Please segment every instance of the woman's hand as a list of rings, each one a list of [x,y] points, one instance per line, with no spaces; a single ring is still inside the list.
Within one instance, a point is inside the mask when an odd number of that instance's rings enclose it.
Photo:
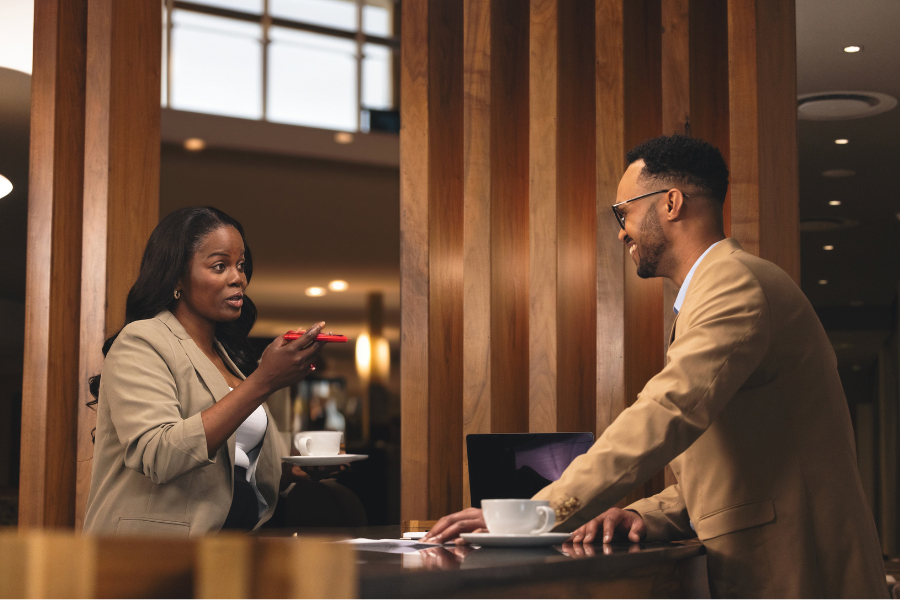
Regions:
[[[309,328],[305,334],[296,340],[286,341],[283,336],[275,339],[264,351],[259,365],[251,377],[260,381],[270,393],[293,384],[303,379],[314,370],[312,363],[316,355],[327,342],[314,341],[326,323],[320,322]]]
[[[293,483],[301,482],[320,481],[332,477],[337,473],[345,470],[346,466],[342,465],[321,467],[308,467],[304,470],[299,466],[286,463],[282,463],[282,473],[280,485],[280,490],[284,490],[289,485]]]
[[[475,532],[486,528],[482,510],[471,507],[444,517],[436,523],[421,541],[431,543],[443,543],[454,542],[458,545],[467,543],[459,536],[463,533]]]

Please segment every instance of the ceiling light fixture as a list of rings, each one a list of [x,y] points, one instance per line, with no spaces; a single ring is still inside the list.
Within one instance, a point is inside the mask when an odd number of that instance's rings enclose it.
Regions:
[[[347,290],[349,286],[347,282],[343,280],[333,280],[328,285],[329,290],[336,292],[341,292]]]
[[[843,48],[844,52],[849,53],[856,53],[861,51],[863,47],[854,45],[851,45]]]
[[[197,138],[189,138],[184,141],[184,148],[189,151],[193,152],[197,152],[201,151],[205,149],[207,145],[204,139]]]
[[[305,291],[305,295],[311,297],[320,297],[325,295],[326,291],[323,287],[314,286],[306,289]]]
[[[838,145],[844,145],[849,144],[849,139],[842,138],[840,139],[836,139],[835,138],[834,143]]]
[[[830,251],[834,249],[834,246],[832,245],[825,245],[824,247],[823,245],[823,250],[828,251]]]
[[[839,206],[841,205],[841,201],[839,200],[831,200],[830,202],[829,200],[829,205],[834,206]]]
[[[0,198],[2,198],[9,194],[13,190],[13,186],[9,179],[0,174]]]
[[[826,285],[828,284],[828,280],[822,279],[818,280],[818,282],[819,285]]]
[[[353,142],[354,138],[353,134],[346,132],[337,132],[334,137],[336,143],[343,144],[349,144]]]

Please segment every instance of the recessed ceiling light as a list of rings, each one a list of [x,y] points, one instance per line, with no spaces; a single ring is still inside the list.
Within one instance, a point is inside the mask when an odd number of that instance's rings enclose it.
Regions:
[[[823,250],[830,251],[834,249],[834,246],[832,245],[825,245],[824,247],[823,245]]]
[[[353,142],[354,138],[353,134],[346,132],[337,132],[334,137],[336,143],[343,144],[349,144]]]
[[[828,284],[828,280],[822,279],[818,280],[818,282],[819,285],[826,285]]]
[[[326,291],[323,287],[314,286],[306,289],[304,294],[310,297],[318,297],[326,295]]]
[[[9,194],[13,189],[13,185],[7,178],[0,174],[0,198],[2,198]]]
[[[849,139],[842,138],[840,139],[836,139],[835,138],[834,143],[838,145],[844,145],[849,144]]]
[[[839,206],[841,205],[841,201],[839,200],[831,200],[830,202],[829,200],[829,205],[834,206]]]
[[[205,140],[198,138],[189,138],[184,141],[184,148],[189,151],[194,152],[198,152],[203,150],[206,148],[206,144]]]
[[[331,291],[338,292],[346,291],[349,287],[347,282],[342,280],[334,280],[329,283],[328,287]]]
[[[837,178],[850,177],[855,175],[857,173],[855,171],[848,169],[842,169],[830,169],[822,172],[822,176],[832,178]]]
[[[843,48],[844,52],[849,53],[856,53],[861,51],[862,47],[860,46],[853,45],[849,46]]]

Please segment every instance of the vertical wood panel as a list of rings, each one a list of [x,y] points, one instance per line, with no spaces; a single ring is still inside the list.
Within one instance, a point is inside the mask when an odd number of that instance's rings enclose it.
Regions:
[[[428,2],[420,1],[401,4],[404,42],[401,48],[401,180],[401,302],[402,306],[401,349],[401,473],[402,477],[401,516],[403,520],[428,518],[428,499],[429,385],[429,330],[428,307],[429,289],[428,260],[429,128],[429,101]]]
[[[625,43],[625,140],[627,149],[662,133],[661,8],[660,0],[625,1],[624,21]],[[629,407],[647,382],[664,367],[663,339],[663,291],[662,278],[643,280],[637,276],[635,264],[626,253],[624,259],[625,280],[624,285],[625,304],[624,309],[625,333],[624,345],[625,379],[625,401]],[[661,471],[628,497],[628,502],[652,495],[664,488],[664,475]]]
[[[428,516],[435,518],[462,508],[462,472],[463,294],[463,5],[461,0],[429,0],[428,15],[429,88],[428,145],[429,312],[428,316],[429,404],[428,431]]]
[[[491,4],[482,0],[466,0],[464,8],[464,84],[465,88],[464,117],[464,298],[463,310],[465,316],[464,345],[463,422],[463,435],[474,433],[489,433],[491,429],[491,336],[485,333],[491,331],[490,283],[491,279],[491,199],[490,195],[491,153],[490,109],[491,49]],[[470,506],[467,453],[463,443],[463,506]]]
[[[90,397],[87,385],[88,377],[99,373],[102,365],[101,347],[105,339],[124,326],[126,294],[136,278],[144,245],[158,219],[160,156],[159,96],[160,91],[161,13],[156,0],[134,0],[125,4],[107,0],[90,0],[88,15],[85,157],[83,245],[81,303],[80,390],[78,426],[78,452],[76,528],[81,528],[89,489],[93,446],[91,433],[97,413],[85,406]]]
[[[731,176],[731,218],[733,235],[745,249],[777,264],[799,283],[799,198],[796,114],[795,10],[793,0],[728,0],[729,95]]]
[[[529,430],[535,432],[557,432],[557,359],[558,349],[557,326],[557,292],[558,272],[557,249],[557,125],[558,103],[557,85],[558,71],[558,0],[531,0],[529,74],[529,201],[530,205],[529,222],[530,269],[529,288],[530,301],[529,314]]]
[[[528,185],[529,163],[528,151],[529,139],[529,4],[520,0],[493,0],[491,22],[491,260],[494,267],[491,271],[491,429],[495,432],[528,432],[529,400],[529,331],[529,189]]]
[[[26,282],[26,297],[19,524],[28,527],[71,526],[74,521],[78,390],[78,317],[80,297],[84,129],[84,91],[87,6],[85,0],[49,0],[35,3],[34,64],[32,79],[32,100]]]
[[[595,30],[596,66],[595,92],[596,102],[596,185],[597,271],[596,342],[597,346],[596,434],[600,435],[625,407],[624,320],[624,246],[617,238],[619,227],[609,207],[615,200],[618,183],[624,169],[625,134],[624,11],[622,0],[595,0]]]
[[[596,166],[594,69],[594,6],[592,0],[570,0],[559,5],[558,223],[558,327],[559,351],[557,399],[557,422],[559,431],[592,430],[596,422],[596,404],[590,400],[596,395],[597,256],[596,251]]]

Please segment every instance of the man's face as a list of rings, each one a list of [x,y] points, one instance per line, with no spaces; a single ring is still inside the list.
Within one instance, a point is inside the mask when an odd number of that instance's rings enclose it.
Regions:
[[[658,203],[665,200],[665,194],[651,196],[617,207],[625,220],[624,230],[620,229],[618,237],[626,246],[637,267],[638,276],[644,278],[656,277],[659,264],[667,248],[667,240],[658,213]],[[638,179],[644,164],[643,160],[639,160],[628,167],[618,186],[616,202],[622,202],[652,191],[639,184]]]

